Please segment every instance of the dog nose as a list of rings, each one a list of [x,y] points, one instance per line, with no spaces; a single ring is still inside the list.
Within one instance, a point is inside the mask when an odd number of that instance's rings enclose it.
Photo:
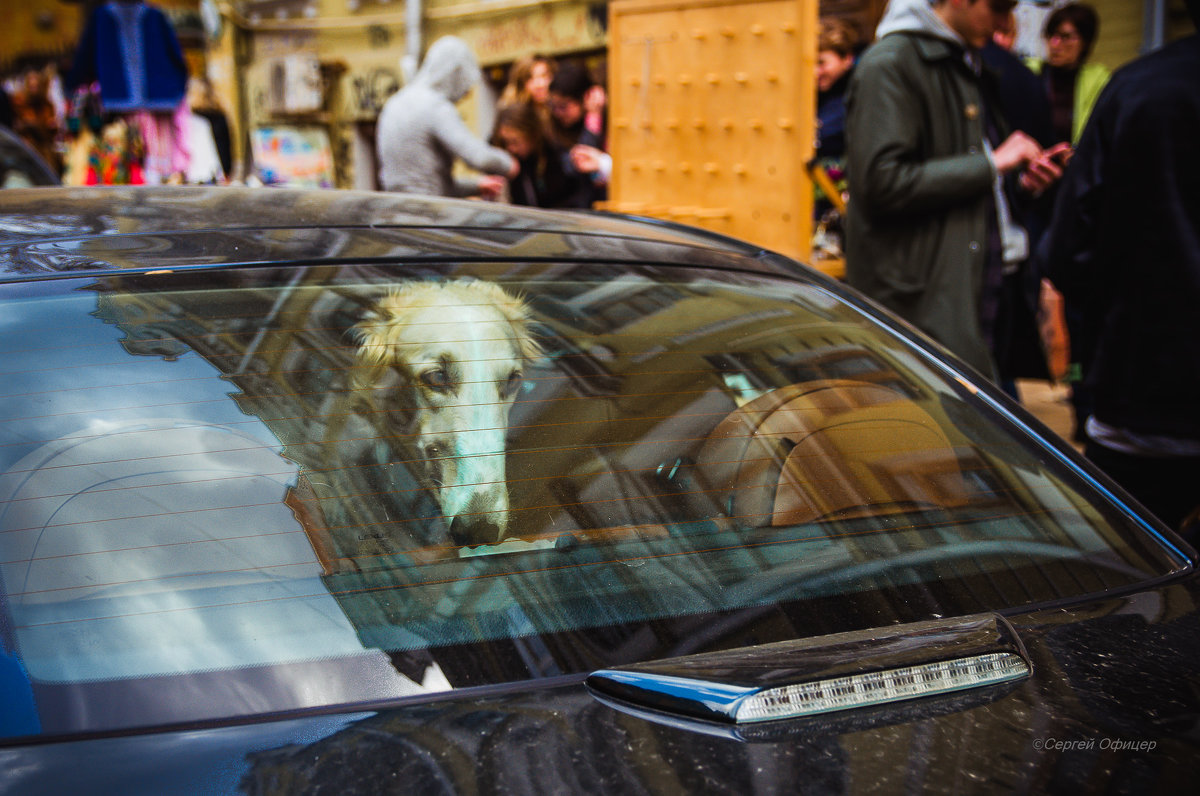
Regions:
[[[482,515],[464,515],[456,516],[450,524],[449,533],[453,543],[460,546],[470,546],[484,544],[491,544],[499,541],[500,527],[487,513]]]

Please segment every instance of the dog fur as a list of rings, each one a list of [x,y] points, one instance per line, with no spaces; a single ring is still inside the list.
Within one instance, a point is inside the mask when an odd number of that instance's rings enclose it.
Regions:
[[[530,332],[528,304],[496,283],[466,279],[447,282],[415,281],[403,285],[382,298],[353,330],[357,341],[355,388],[369,391],[368,400],[397,418],[411,447],[418,482],[433,494],[448,525],[451,541],[464,546],[499,542],[507,534],[509,505],[506,471],[506,434],[510,409],[520,390],[525,370],[541,353]]]

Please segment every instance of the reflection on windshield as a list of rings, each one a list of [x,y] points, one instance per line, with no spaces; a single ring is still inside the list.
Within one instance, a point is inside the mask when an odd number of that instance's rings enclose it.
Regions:
[[[698,275],[683,269],[526,265],[401,277],[383,265],[101,279],[81,291],[11,303],[43,318],[35,351],[21,332],[6,333],[7,414],[0,422],[7,471],[0,477],[0,568],[14,647],[36,686],[240,668],[274,709],[570,671],[661,654],[700,651],[752,626],[759,641],[847,629],[885,616],[969,613],[1114,589],[1166,571],[1172,564],[1028,444],[1019,441],[913,352],[819,288],[742,275]],[[329,675],[321,660],[357,660],[357,687]],[[266,687],[267,667],[285,667],[304,683]],[[791,612],[764,614],[782,605],[820,605],[819,618]],[[215,709],[203,698],[183,701],[182,716]]]

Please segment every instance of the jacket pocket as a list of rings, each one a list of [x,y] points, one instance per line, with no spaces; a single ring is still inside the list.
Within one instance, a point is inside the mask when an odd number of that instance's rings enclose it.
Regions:
[[[876,250],[879,257],[879,264],[876,269],[878,280],[897,296],[912,296],[926,290],[936,266],[941,236],[941,225],[934,225],[933,229],[927,223],[924,229],[914,226],[895,234],[882,237]]]

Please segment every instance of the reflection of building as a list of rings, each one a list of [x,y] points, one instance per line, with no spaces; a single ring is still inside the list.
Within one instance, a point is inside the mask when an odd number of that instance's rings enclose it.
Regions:
[[[638,657],[648,648],[676,651],[752,642],[758,621],[778,623],[788,637],[832,631],[842,619],[791,615],[774,603],[809,596],[787,588],[806,567],[871,609],[874,622],[907,621],[946,602],[976,610],[1062,597],[1072,563],[1051,560],[1033,567],[1009,547],[1035,538],[1078,548],[1078,539],[1058,526],[1058,513],[1081,524],[1073,493],[1040,471],[1037,458],[994,429],[952,386],[919,374],[927,366],[815,287],[790,288],[751,275],[625,265],[512,262],[429,267],[364,263],[390,249],[370,231],[342,231],[329,237],[329,251],[357,255],[341,266],[175,271],[166,290],[153,275],[98,278],[99,316],[124,331],[123,346],[136,355],[172,359],[194,353],[218,371],[239,409],[269,428],[298,477],[257,505],[292,509],[323,567],[324,584],[364,646],[385,650],[396,669],[419,682],[432,660],[454,685],[480,682],[500,671],[508,680],[585,670],[591,661]],[[523,538],[506,550],[459,550],[447,542],[445,522],[408,470],[405,419],[361,399],[349,386],[354,349],[348,332],[378,294],[404,278],[470,274],[522,287],[533,308],[546,358],[528,371],[509,420],[507,447],[511,534]],[[937,562],[939,577],[980,591],[941,597],[890,565],[916,553]],[[460,653],[481,638],[503,650],[493,658]],[[613,599],[638,601],[633,614],[614,612]],[[897,587],[921,597],[915,604],[894,598]],[[704,611],[714,605],[729,614],[717,623]],[[1096,535],[1113,531],[1097,521]]]
[[[354,355],[347,330],[360,318],[367,297],[353,288],[324,287],[327,270],[293,272],[297,276],[282,288],[263,279],[263,289],[257,289],[255,272],[231,272],[207,279],[203,294],[114,293],[101,294],[99,315],[127,331],[123,344],[131,353],[173,358],[192,350],[209,362],[238,390],[230,395],[246,414],[260,418],[283,445],[283,455],[301,466],[301,481],[289,503],[311,523],[305,530],[330,532],[313,540],[327,567],[337,569],[356,556],[385,554],[412,547],[417,522],[406,522],[421,501],[419,490],[395,455],[395,430],[356,400],[347,385]],[[439,522],[435,507],[426,508],[429,523]],[[237,288],[236,292],[221,292],[221,282]],[[197,302],[192,306],[181,303],[189,298]]]
[[[980,451],[976,442],[955,432],[942,397],[918,390],[896,353],[867,330],[831,312],[772,303],[723,285],[628,277],[602,265],[545,266],[556,276],[531,297],[548,357],[531,372],[511,414],[507,457],[511,499],[510,534],[530,539],[711,519],[749,527],[812,522],[869,506],[931,506],[944,509],[1003,504],[1016,483],[1005,485],[1007,468]],[[103,293],[100,315],[126,330],[125,347],[135,353],[172,359],[192,350],[207,360],[238,390],[231,395],[244,412],[265,422],[302,474],[289,499],[330,572],[387,568],[393,555],[439,556],[447,543],[445,521],[409,469],[408,418],[365,401],[349,387],[354,351],[349,331],[394,274],[377,266],[296,270],[283,287],[274,271],[230,271],[214,274],[198,291]],[[369,256],[370,247],[331,239],[330,244]],[[703,310],[707,323],[693,327],[688,320]]]

